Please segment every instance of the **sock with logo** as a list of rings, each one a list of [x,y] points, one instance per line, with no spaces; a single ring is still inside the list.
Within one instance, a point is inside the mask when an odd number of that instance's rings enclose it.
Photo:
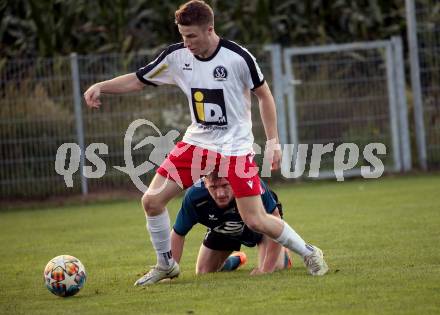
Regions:
[[[292,251],[303,257],[309,255],[314,251],[313,247],[305,242],[287,223],[283,221],[284,225],[283,231],[279,237],[275,241],[286,247]]]
[[[169,214],[166,208],[165,211],[157,216],[146,216],[147,224],[147,229],[150,235],[150,239],[155,250],[157,255],[157,262],[158,266],[162,269],[169,269],[174,263],[171,252],[170,227],[170,223]]]

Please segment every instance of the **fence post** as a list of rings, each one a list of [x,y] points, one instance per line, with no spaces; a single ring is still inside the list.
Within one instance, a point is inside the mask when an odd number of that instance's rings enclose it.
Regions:
[[[270,51],[271,55],[272,82],[274,97],[277,110],[277,123],[280,140],[281,147],[283,150],[284,145],[288,143],[288,128],[286,111],[285,96],[285,91],[284,74],[282,60],[282,50],[281,45],[277,44],[270,45],[266,45],[264,50]],[[284,171],[286,169],[290,169],[290,165],[286,165],[283,159],[282,161],[281,167]]]
[[[389,104],[390,122],[393,154],[394,170],[400,172],[402,169],[401,157],[399,127],[398,121],[399,119],[397,111],[397,99],[396,82],[394,82],[394,72],[394,62],[392,46],[391,41],[386,45],[386,67],[387,81]]]
[[[286,120],[285,105],[283,83],[283,72],[282,65],[281,46],[278,44],[265,45],[265,50],[270,52],[271,56],[272,83],[277,112],[278,126],[280,141],[282,145],[287,143],[287,127]]]
[[[409,133],[407,100],[406,95],[406,86],[403,51],[402,44],[402,40],[400,36],[393,36],[391,39],[394,57],[394,68],[395,70],[394,75],[396,87],[398,116],[399,124],[400,145],[402,160],[402,169],[406,172],[411,170],[412,168],[411,149]]]
[[[80,90],[80,83],[78,62],[78,58],[76,53],[71,53],[70,56],[71,69],[71,73],[73,92],[74,107],[75,111],[76,129],[77,138],[78,144],[81,149],[80,166],[81,186],[82,194],[87,196],[88,192],[87,178],[84,176],[83,172],[85,164],[85,145],[84,136],[83,121],[81,103],[82,98]]]
[[[417,30],[414,0],[406,0],[406,10],[407,28],[410,62],[411,83],[412,87],[414,107],[415,130],[417,143],[419,165],[422,170],[427,170],[427,159],[426,144],[424,120],[424,116],[422,95],[420,75]]]
[[[283,81],[284,91],[287,95],[287,105],[288,111],[287,115],[289,122],[289,136],[290,144],[294,145],[293,155],[292,162],[295,168],[299,145],[299,138],[298,131],[297,116],[295,94],[295,85],[300,83],[295,80],[291,61],[293,54],[287,53],[285,49],[283,55],[285,70],[285,78]],[[287,167],[290,169],[290,165],[284,167]]]

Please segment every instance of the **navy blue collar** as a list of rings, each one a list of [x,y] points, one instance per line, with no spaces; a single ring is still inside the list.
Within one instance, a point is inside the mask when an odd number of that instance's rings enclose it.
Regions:
[[[212,55],[206,58],[203,58],[199,56],[195,55],[194,55],[197,60],[204,62],[210,61],[211,60],[216,56],[222,45],[223,39],[221,38],[220,37],[218,45],[216,49]]]

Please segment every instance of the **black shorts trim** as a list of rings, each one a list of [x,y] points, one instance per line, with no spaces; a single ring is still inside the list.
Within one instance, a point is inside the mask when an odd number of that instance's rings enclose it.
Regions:
[[[261,242],[263,235],[252,231],[251,231],[246,226],[240,239],[235,239],[209,229],[205,235],[203,242],[203,245],[210,249],[214,250],[229,251],[239,251],[242,245],[249,247],[253,247],[257,245]]]

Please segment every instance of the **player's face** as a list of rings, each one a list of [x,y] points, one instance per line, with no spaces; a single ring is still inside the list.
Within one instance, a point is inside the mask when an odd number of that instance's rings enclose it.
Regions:
[[[206,55],[209,50],[210,43],[209,38],[213,32],[213,26],[204,26],[192,25],[190,26],[178,25],[178,28],[183,40],[185,46],[189,49],[192,54],[203,57],[208,57]]]
[[[205,179],[205,186],[208,190],[211,196],[214,200],[219,208],[223,208],[227,207],[234,197],[232,189],[227,179],[223,178],[218,179],[214,180]]]

